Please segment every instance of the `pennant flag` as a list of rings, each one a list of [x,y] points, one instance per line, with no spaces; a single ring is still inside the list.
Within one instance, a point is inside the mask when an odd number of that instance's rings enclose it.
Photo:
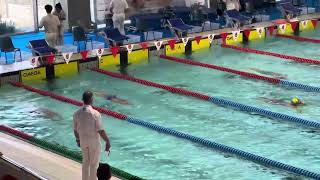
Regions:
[[[239,38],[240,31],[234,31],[232,32],[233,36],[233,40],[235,41],[238,41],[238,36]]]
[[[249,39],[251,31],[251,29],[246,29],[245,28],[244,33],[247,38],[248,39]]]
[[[53,54],[47,56],[46,57],[45,55],[47,63],[50,65],[52,65],[55,59],[55,55]]]
[[[274,30],[274,26],[269,26],[271,27],[268,27],[269,34],[272,35],[273,35]]]
[[[34,69],[37,65],[38,66],[39,57],[38,56],[36,57],[32,57],[29,59],[30,63],[33,67]]]
[[[307,28],[307,25],[308,21],[306,20],[302,21],[301,20],[302,26],[302,28],[305,29]]]
[[[258,34],[259,38],[261,38],[263,34],[265,31],[266,30],[262,27],[258,27],[260,28],[256,28],[256,30]]]
[[[182,43],[183,41],[184,46],[186,46],[190,38],[188,37],[186,38],[182,38]]]
[[[96,55],[98,56],[99,60],[100,60],[104,52],[104,49],[102,48],[100,49],[96,49]]]
[[[62,54],[66,63],[68,64],[71,58],[71,56],[74,54],[71,52],[69,53],[64,53]]]
[[[298,23],[298,21],[293,21],[291,22],[290,22],[292,29],[295,31],[297,27]]]
[[[286,24],[280,24],[279,26],[281,33],[285,33],[286,28]]]
[[[170,40],[168,42],[171,49],[172,50],[176,49],[175,48],[176,40],[174,39]]]
[[[140,45],[143,49],[147,49],[148,47],[148,43],[146,42],[141,42]]]
[[[80,52],[81,56],[84,61],[87,59],[88,51],[84,51]]]
[[[163,41],[155,41],[154,43],[158,51],[160,50],[163,43]]]
[[[314,28],[318,27],[317,26],[318,20],[316,19],[311,20],[312,23]]]
[[[126,48],[129,54],[132,52],[134,45],[135,44],[129,44],[125,46],[127,47]]]
[[[210,44],[212,43],[215,36],[214,34],[209,34],[208,37]]]
[[[200,42],[202,38],[202,36],[196,36],[195,39],[198,45],[199,45]]]
[[[222,43],[225,44],[226,43],[226,39],[228,35],[228,33],[221,33],[220,35],[222,39]]]
[[[119,46],[115,46],[110,48],[112,54],[114,58],[116,57],[119,51]]]

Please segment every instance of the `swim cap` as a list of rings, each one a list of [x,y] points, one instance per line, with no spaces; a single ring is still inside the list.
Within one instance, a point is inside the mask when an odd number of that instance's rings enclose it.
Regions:
[[[291,102],[293,105],[297,105],[301,102],[300,101],[298,98],[294,97],[295,98],[292,98]]]

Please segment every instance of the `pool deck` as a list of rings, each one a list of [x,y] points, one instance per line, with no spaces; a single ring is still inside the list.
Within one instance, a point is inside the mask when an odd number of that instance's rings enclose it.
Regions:
[[[68,180],[81,180],[81,164],[61,156],[45,150],[35,146],[16,138],[0,132],[0,151],[5,156],[13,160],[32,171],[41,176],[51,180],[59,180],[63,179]],[[112,180],[119,180],[115,177],[111,177]]]

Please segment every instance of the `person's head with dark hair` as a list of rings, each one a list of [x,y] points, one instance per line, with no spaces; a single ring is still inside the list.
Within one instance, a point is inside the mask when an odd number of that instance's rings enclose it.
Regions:
[[[83,95],[82,99],[84,104],[87,105],[91,105],[93,102],[93,93],[91,91],[87,91],[83,93]]]
[[[62,9],[61,3],[57,3],[55,6],[55,10],[58,12],[60,12]]]
[[[45,9],[48,14],[50,14],[52,11],[53,7],[50,5],[45,5]]]

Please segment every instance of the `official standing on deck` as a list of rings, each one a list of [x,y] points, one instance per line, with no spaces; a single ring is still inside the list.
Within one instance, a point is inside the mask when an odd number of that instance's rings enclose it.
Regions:
[[[40,28],[44,27],[45,31],[45,39],[49,45],[50,47],[54,47],[57,45],[57,41],[59,30],[60,25],[61,25],[58,17],[52,14],[51,14],[53,7],[50,5],[46,5],[45,8],[47,15],[42,18],[40,22],[39,28]]]
[[[109,152],[110,150],[110,142],[108,137],[102,125],[101,117],[100,113],[92,108],[93,98],[93,93],[89,91],[83,92],[83,98],[84,106],[77,111],[74,115],[73,119],[74,127],[74,132],[78,146],[82,149],[83,160],[82,169],[82,180],[97,180],[97,170],[99,165],[101,148],[100,137],[106,142],[105,150]]]
[[[125,35],[124,24],[125,18],[125,14],[127,11],[129,7],[128,8],[128,4],[126,0],[112,0],[110,3],[110,12],[111,12],[113,16],[112,16],[114,28],[117,28],[120,32],[121,34]]]

